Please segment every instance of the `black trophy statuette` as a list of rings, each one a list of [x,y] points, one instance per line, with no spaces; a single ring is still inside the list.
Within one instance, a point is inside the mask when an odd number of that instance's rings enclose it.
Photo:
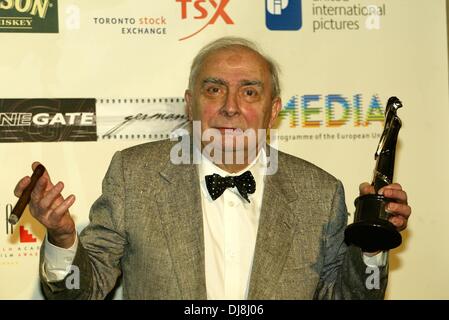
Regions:
[[[402,124],[400,119],[397,115],[397,111],[402,105],[401,101],[395,97],[391,97],[388,101],[385,114],[385,124],[375,156],[376,164],[374,171],[374,177],[372,183],[374,187],[376,194],[369,194],[358,197],[355,201],[355,205],[356,209],[353,223],[347,226],[345,233],[345,242],[359,247],[365,252],[373,252],[395,248],[401,244],[402,238],[400,234],[392,223],[388,221],[390,214],[384,210],[387,203],[393,200],[377,194],[378,190],[387,185],[392,184],[395,158],[395,152],[398,134]]]

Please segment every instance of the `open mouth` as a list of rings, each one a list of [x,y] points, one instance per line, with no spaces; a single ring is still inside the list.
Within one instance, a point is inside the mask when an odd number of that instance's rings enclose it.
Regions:
[[[239,128],[225,127],[219,127],[215,128],[218,129],[222,135],[230,134],[231,135],[242,134],[243,132],[243,130]]]

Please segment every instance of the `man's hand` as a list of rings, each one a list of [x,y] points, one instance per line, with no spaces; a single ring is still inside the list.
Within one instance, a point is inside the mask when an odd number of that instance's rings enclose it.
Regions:
[[[393,199],[396,202],[389,202],[385,208],[387,212],[391,214],[389,221],[396,227],[398,231],[403,231],[407,226],[408,219],[411,214],[411,208],[408,204],[407,199],[407,195],[405,191],[403,191],[401,185],[397,183],[393,183],[384,187],[380,189],[378,193],[385,196],[387,198]],[[373,186],[366,182],[359,185],[360,195],[371,194],[375,193]]]
[[[48,238],[51,243],[62,248],[68,248],[72,246],[75,241],[76,233],[75,224],[68,210],[75,201],[75,196],[71,195],[65,199],[62,197],[61,193],[64,187],[64,183],[58,182],[55,186],[51,181],[49,174],[46,170],[41,178],[37,181],[36,185],[31,194],[29,206],[31,214],[34,217],[47,228]],[[20,197],[24,190],[30,184],[30,177],[26,176],[19,181],[15,188],[14,192],[15,196]],[[32,165],[33,170],[40,164],[35,161]]]

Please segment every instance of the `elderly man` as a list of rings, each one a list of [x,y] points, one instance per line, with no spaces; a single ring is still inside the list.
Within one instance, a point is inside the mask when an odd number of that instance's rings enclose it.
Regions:
[[[185,94],[188,116],[196,123],[201,143],[191,144],[190,153],[200,152],[199,163],[175,163],[170,157],[177,142],[163,141],[144,144],[115,153],[104,180],[102,196],[92,205],[89,225],[78,235],[68,210],[75,200],[73,195],[63,199],[61,182],[54,185],[46,172],[33,190],[30,206],[32,215],[47,228],[47,237],[41,252],[41,275],[44,291],[48,298],[102,299],[113,289],[119,276],[123,275],[123,297],[134,299],[348,299],[383,298],[386,286],[388,259],[386,252],[363,253],[359,248],[345,245],[343,237],[347,219],[343,187],[340,181],[314,165],[271,148],[264,143],[264,130],[272,127],[281,108],[280,90],[277,66],[252,43],[241,38],[221,38],[209,44],[200,51],[193,61],[188,88]],[[382,189],[384,196],[397,200],[387,208],[393,215],[390,221],[400,230],[404,229],[411,211],[406,194],[397,183]],[[374,289],[366,287],[367,266],[379,267],[380,286]],[[79,269],[80,289],[67,288],[65,279],[72,265]],[[248,137],[240,145],[236,141],[245,132],[253,132],[257,142],[251,144]],[[31,180],[26,176],[17,185],[15,193],[18,197]],[[268,162],[275,154],[276,170],[267,175]],[[372,187],[362,183],[361,193],[373,192]],[[213,141],[203,138],[214,135]],[[205,152],[212,143],[214,147]]]

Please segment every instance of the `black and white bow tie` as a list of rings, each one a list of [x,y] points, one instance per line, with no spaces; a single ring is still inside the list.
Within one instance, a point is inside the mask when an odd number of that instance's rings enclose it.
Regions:
[[[250,171],[247,171],[242,174],[238,176],[229,176],[223,177],[218,174],[207,175],[205,176],[206,184],[207,188],[212,199],[215,200],[222,195],[227,188],[231,188],[236,187],[240,194],[246,201],[250,202],[248,195],[254,193],[256,189],[256,184],[253,176]]]

